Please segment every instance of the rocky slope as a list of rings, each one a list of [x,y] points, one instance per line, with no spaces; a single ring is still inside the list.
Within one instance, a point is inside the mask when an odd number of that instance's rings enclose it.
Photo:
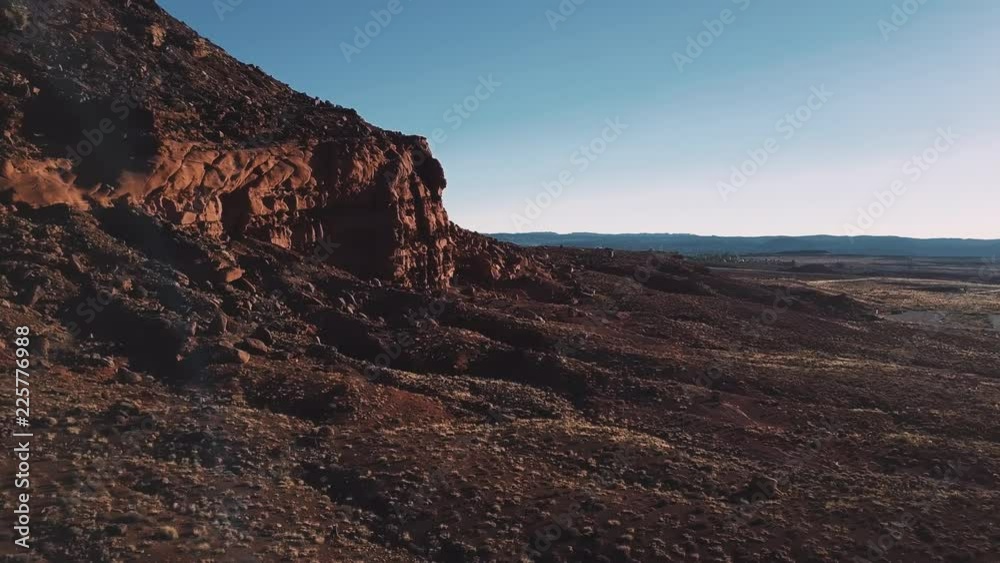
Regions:
[[[37,449],[32,461],[33,562],[192,561],[352,561],[813,562],[872,560],[995,562],[999,537],[992,523],[1000,508],[1000,435],[995,423],[1000,397],[997,332],[968,329],[933,331],[874,318],[861,303],[786,280],[758,283],[720,276],[666,254],[555,249],[527,250],[525,276],[458,284],[444,291],[416,291],[358,277],[325,263],[323,254],[302,254],[253,239],[222,241],[123,205],[84,212],[61,205],[0,215],[0,344],[0,365],[14,365],[14,327],[30,326],[31,424]],[[227,284],[210,265],[214,255],[243,265],[244,276]],[[10,515],[14,480],[3,480],[0,512]],[[0,527],[0,553],[14,553],[12,528]],[[4,455],[0,471],[13,475],[13,457]],[[7,436],[17,428],[7,415],[0,422]]]
[[[332,258],[360,276],[379,277],[413,286],[445,287],[455,269],[447,216],[441,201],[446,182],[440,163],[430,155],[425,139],[377,129],[351,111],[301,94],[231,57],[165,13],[151,1],[53,0],[30,2],[6,0],[0,45],[0,117],[5,135],[0,142],[0,197],[9,203],[37,206],[64,203],[83,209],[125,199],[154,215],[213,236],[250,237],[301,251],[323,240],[336,247]]]

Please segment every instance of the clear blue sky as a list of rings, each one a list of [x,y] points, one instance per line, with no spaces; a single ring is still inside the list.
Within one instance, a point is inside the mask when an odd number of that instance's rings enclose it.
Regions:
[[[297,89],[354,109],[376,126],[428,136],[450,179],[444,202],[456,223],[484,232],[512,231],[677,232],[728,235],[845,233],[851,225],[866,234],[1000,238],[1000,110],[1000,1],[984,0],[840,0],[833,2],[790,0],[563,0],[563,17],[559,0],[303,0],[291,2],[256,0],[160,0],[163,7],[243,61],[253,63]],[[751,172],[739,188],[732,181],[734,166]],[[768,155],[763,166],[745,162],[753,152]],[[607,126],[609,118],[628,126],[615,133]],[[833,94],[824,100],[812,94],[813,87]],[[933,163],[910,160],[926,151]],[[805,120],[784,118],[798,109]],[[366,24],[371,34],[356,38]],[[382,11],[383,26],[371,11]]]

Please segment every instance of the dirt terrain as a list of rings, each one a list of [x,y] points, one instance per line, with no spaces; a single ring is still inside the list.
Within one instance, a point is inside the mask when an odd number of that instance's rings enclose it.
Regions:
[[[469,561],[481,560],[656,561],[840,561],[859,556],[875,561],[867,542],[881,542],[888,561],[995,561],[998,471],[998,333],[985,328],[931,327],[878,318],[861,301],[799,284],[752,283],[717,274],[668,255],[538,248],[525,257],[551,270],[488,286],[457,281],[447,291],[419,292],[357,277],[330,265],[261,242],[228,240],[223,247],[248,273],[233,283],[218,281],[155,250],[208,243],[126,207],[95,215],[58,207],[5,214],[0,225],[5,249],[0,326],[8,337],[0,357],[12,366],[14,326],[32,329],[32,424],[40,457],[33,466],[38,561],[164,560]],[[114,236],[119,215],[144,223],[143,237]],[[9,549],[13,537],[5,528],[1,544]]]
[[[665,253],[513,247],[462,229],[449,222],[440,199],[445,173],[422,139],[375,128],[347,109],[311,99],[232,59],[148,1],[55,0],[37,3],[2,1],[0,194],[0,363],[14,370],[19,326],[29,328],[31,550],[15,546],[15,438],[7,438],[1,459],[0,560],[41,562],[410,561],[723,562],[1000,561],[1000,331],[984,321],[1000,314],[1000,271],[980,264],[949,266],[957,276],[935,281],[876,268],[865,271],[715,268]],[[130,133],[78,163],[64,157],[66,137],[93,128],[108,97],[141,85]],[[13,382],[1,422],[6,436],[26,429],[15,424]],[[938,311],[956,322],[912,322],[895,314]],[[85,107],[97,112],[63,128],[41,116],[85,116]]]

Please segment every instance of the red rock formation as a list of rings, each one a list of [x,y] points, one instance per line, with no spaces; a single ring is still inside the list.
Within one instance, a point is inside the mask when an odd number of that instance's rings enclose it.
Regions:
[[[454,271],[449,222],[441,200],[446,183],[440,163],[432,157],[425,139],[377,129],[360,119],[355,112],[298,94],[252,67],[239,63],[165,13],[151,1],[54,0],[26,6],[28,24],[7,17],[0,24],[0,115],[5,135],[0,144],[0,196],[5,202],[38,206],[65,203],[83,209],[125,198],[149,212],[173,222],[217,236],[254,237],[289,249],[304,250],[321,240],[336,247],[331,260],[360,276],[385,278],[407,286],[446,287]]]

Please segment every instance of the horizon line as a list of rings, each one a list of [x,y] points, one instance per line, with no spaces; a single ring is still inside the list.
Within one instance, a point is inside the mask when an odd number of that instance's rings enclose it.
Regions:
[[[1000,238],[983,238],[948,236],[940,236],[926,237],[899,235],[856,235],[834,234],[817,234],[795,235],[780,234],[776,235],[725,235],[670,232],[615,232],[581,231],[560,232],[556,231],[530,231],[520,232],[498,231],[491,232],[481,231],[475,231],[488,236],[507,235],[521,236],[526,235],[556,235],[560,236],[581,235],[624,236],[693,236],[705,238],[806,238],[825,237],[843,239],[856,239],[889,238],[930,241],[935,240],[946,240],[992,242],[1000,243]]]

